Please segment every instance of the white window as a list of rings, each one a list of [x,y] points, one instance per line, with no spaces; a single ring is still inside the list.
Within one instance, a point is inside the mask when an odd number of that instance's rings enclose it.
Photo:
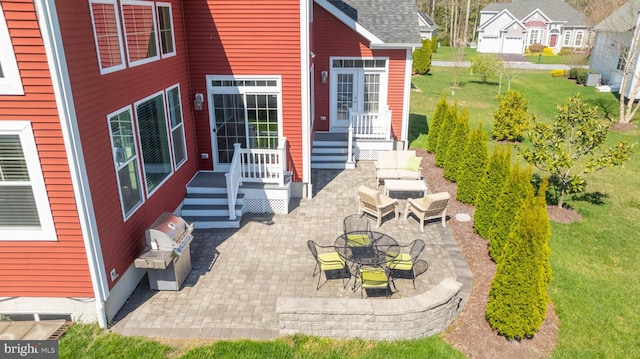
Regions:
[[[128,218],[143,202],[142,189],[135,132],[133,126],[131,106],[130,105],[107,116],[110,133],[112,148],[123,215],[123,218]]]
[[[529,39],[528,44],[530,45],[536,43],[541,43],[542,39],[543,31],[542,29],[533,29],[529,30]]]
[[[135,103],[135,109],[138,132],[142,154],[143,169],[146,185],[146,191],[147,195],[152,194],[172,173],[172,165],[171,152],[163,92],[160,92]]]
[[[584,34],[582,31],[578,31],[577,30],[575,39],[574,44],[575,47],[582,47],[583,43],[583,38]]]
[[[157,45],[157,33],[155,15],[155,7],[153,2],[128,0],[123,0],[121,5],[128,59],[129,65],[134,66],[151,62],[159,59],[159,55]]]
[[[105,74],[120,70],[125,68],[124,53],[117,5],[115,0],[90,0],[91,14],[92,21],[97,54],[101,74]]]
[[[157,12],[159,35],[161,53],[163,58],[172,56],[176,54],[175,49],[175,42],[173,30],[173,24],[171,4],[169,3],[157,3]]]
[[[571,36],[571,32],[569,31],[565,31],[564,35],[563,46],[570,46]]]
[[[180,94],[179,85],[176,85],[166,90],[167,103],[168,107],[168,112],[170,127],[173,152],[173,156],[174,166],[177,170],[187,159],[185,138]]]
[[[52,241],[57,240],[48,197],[31,126],[29,121],[0,121],[0,240],[41,240]]]
[[[0,5],[0,95],[23,95],[24,93],[20,75],[12,43],[10,37],[7,24],[1,4]]]

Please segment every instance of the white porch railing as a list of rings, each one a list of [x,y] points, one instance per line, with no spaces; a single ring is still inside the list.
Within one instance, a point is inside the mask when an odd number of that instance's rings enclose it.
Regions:
[[[348,141],[348,159],[347,163],[352,163],[354,162],[352,150],[353,144],[353,138],[372,139],[382,139],[387,140],[391,138],[391,116],[392,112],[389,108],[386,111],[377,113],[365,112],[356,112],[350,109],[349,114]]]
[[[280,138],[278,148],[276,149],[243,149],[239,143],[234,144],[234,155],[230,167],[229,172],[225,174],[227,190],[229,214],[229,219],[232,220],[236,218],[235,213],[235,205],[240,185],[244,182],[273,183],[284,187],[287,166],[286,147],[286,138]]]

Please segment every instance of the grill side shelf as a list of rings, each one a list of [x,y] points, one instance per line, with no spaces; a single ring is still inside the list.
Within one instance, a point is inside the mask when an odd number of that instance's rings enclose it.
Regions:
[[[134,266],[137,268],[166,269],[172,261],[174,257],[173,251],[167,251],[151,250],[147,249],[142,255],[135,259]]]

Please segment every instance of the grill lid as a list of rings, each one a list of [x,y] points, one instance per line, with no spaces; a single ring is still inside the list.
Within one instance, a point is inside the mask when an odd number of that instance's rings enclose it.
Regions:
[[[193,224],[188,224],[184,219],[169,212],[165,212],[146,230],[146,242],[153,250],[172,251],[177,255],[181,254],[184,249],[188,246],[192,239]]]

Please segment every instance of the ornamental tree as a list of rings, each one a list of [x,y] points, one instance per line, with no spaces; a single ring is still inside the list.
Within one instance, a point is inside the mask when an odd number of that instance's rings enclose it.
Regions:
[[[511,168],[511,146],[495,146],[488,163],[487,170],[482,179],[476,200],[476,205],[474,213],[474,231],[487,240],[489,231],[493,225],[495,214],[498,208],[498,201],[509,175]]]
[[[430,153],[435,153],[437,145],[438,136],[440,132],[443,123],[446,117],[449,106],[446,100],[446,95],[441,95],[440,99],[437,104],[436,109],[432,118],[431,124],[429,127],[427,139],[426,150]]]
[[[537,168],[550,174],[550,181],[553,185],[556,193],[558,207],[562,207],[565,195],[569,193],[579,193],[584,191],[586,184],[582,176],[607,168],[621,167],[636,144],[630,144],[626,137],[613,146],[604,148],[608,131],[608,126],[600,121],[597,112],[598,108],[582,102],[578,94],[569,100],[565,106],[557,105],[557,113],[552,124],[536,122],[529,134],[527,139],[531,142],[531,146],[520,146],[519,151],[525,160]]]
[[[499,58],[492,54],[483,54],[475,57],[472,62],[471,66],[469,70],[471,75],[479,75],[481,79],[482,83],[487,83],[489,77],[496,75],[499,71],[502,66],[502,62]]]
[[[528,102],[520,92],[514,90],[508,91],[506,95],[502,95],[498,96],[498,108],[494,113],[494,119],[492,132],[495,139],[498,140],[519,141],[523,138],[528,128],[530,123],[535,117],[527,113],[528,106]]]
[[[468,110],[465,108],[462,112],[458,114],[454,130],[451,136],[447,150],[443,176],[450,181],[456,181],[459,175],[460,164],[462,160],[465,147],[468,138],[469,128],[468,122],[469,114]]]

